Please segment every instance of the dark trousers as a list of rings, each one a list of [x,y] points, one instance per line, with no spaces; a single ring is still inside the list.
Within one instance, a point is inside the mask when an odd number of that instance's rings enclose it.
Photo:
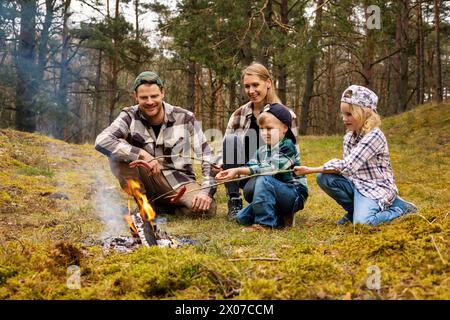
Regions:
[[[250,157],[256,152],[256,143],[250,139],[243,139],[234,134],[229,134],[224,137],[222,150],[223,162],[223,169],[228,169],[242,166],[249,161]],[[244,196],[247,201],[251,202],[253,198],[253,192],[255,184],[255,179],[251,179],[247,180],[243,180],[234,182],[225,183],[228,197],[240,197],[240,189],[244,189]]]

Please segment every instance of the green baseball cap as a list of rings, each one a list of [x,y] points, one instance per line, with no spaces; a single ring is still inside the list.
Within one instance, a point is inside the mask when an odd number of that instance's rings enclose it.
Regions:
[[[159,86],[161,89],[163,86],[163,82],[160,77],[156,73],[148,71],[143,71],[145,72],[140,73],[136,78],[133,85],[133,89],[135,92],[137,88],[142,84],[148,82],[153,82]]]

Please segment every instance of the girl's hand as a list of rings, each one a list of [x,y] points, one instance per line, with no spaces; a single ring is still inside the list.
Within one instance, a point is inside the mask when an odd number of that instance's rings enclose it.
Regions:
[[[308,174],[311,173],[310,167],[306,166],[295,166],[294,168],[294,172],[297,176],[302,175]]]
[[[238,173],[238,169],[237,168],[234,168],[230,169],[224,170],[218,173],[215,178],[216,180],[221,181],[233,179]]]

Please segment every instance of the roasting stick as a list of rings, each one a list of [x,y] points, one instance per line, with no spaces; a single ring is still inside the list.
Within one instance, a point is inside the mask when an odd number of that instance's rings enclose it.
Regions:
[[[248,179],[259,176],[272,175],[283,173],[289,173],[295,171],[292,169],[285,170],[280,170],[255,174],[236,178],[223,181],[207,186],[192,189],[187,191],[185,190],[181,193],[185,194],[205,189],[217,186],[225,183],[239,181]],[[157,159],[162,158],[173,157],[168,155],[159,156],[154,158],[149,161],[139,160],[135,160],[128,165],[132,168],[139,166],[149,169],[148,164],[150,162]],[[178,196],[178,194],[168,196],[176,190],[171,190],[166,192],[151,200],[153,202],[159,199],[164,198],[173,198]],[[180,155],[180,157],[189,158],[195,160],[203,161],[208,163],[216,168],[221,169],[218,165],[209,161],[189,156],[184,156]],[[187,184],[191,182],[187,182],[179,187],[178,190],[181,188],[185,188],[186,183]]]
[[[232,182],[244,180],[259,176],[273,175],[281,173],[289,173],[294,171],[293,169],[290,169],[286,170],[282,170],[267,172],[255,174],[227,180],[223,181],[207,186],[192,189],[184,192],[184,194],[185,194],[205,189],[213,187],[230,182]],[[158,197],[153,200],[155,200],[161,198],[169,198],[169,196],[163,194]]]
[[[140,162],[149,163],[155,160],[166,158],[179,157],[193,160],[197,160],[201,162],[205,162],[209,164],[215,168],[220,170],[222,168],[217,164],[215,163],[208,160],[207,160],[192,156],[187,156],[179,154],[177,155],[165,155],[157,156],[148,161],[141,160],[137,160],[130,163],[130,165],[138,161]]]

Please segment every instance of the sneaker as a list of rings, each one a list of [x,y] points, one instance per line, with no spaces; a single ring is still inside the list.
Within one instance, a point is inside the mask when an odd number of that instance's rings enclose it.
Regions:
[[[288,227],[294,227],[295,225],[295,213],[290,213],[292,214],[288,214],[283,217],[283,226],[281,226],[285,228]]]
[[[228,218],[231,220],[235,220],[238,212],[242,209],[242,199],[239,197],[233,197],[228,200]]]
[[[405,203],[404,208],[405,206],[405,210],[402,215],[413,213],[417,213],[419,211],[417,207],[412,203],[406,201],[402,199],[401,200]]]
[[[348,214],[346,214],[336,222],[336,225],[343,225],[349,222],[352,223],[353,221],[353,215],[346,213]]]

